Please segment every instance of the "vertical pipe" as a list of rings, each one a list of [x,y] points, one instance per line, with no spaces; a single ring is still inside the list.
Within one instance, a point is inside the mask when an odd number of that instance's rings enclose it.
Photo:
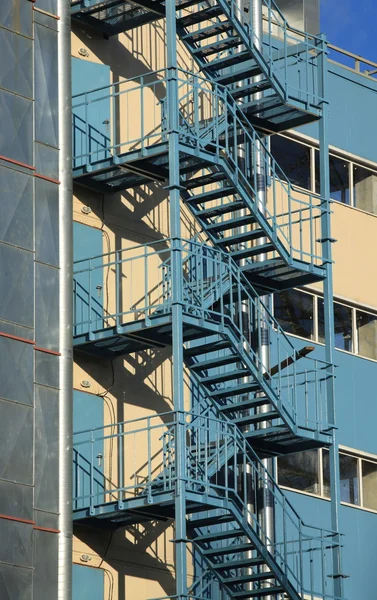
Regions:
[[[330,208],[329,148],[328,135],[328,104],[325,99],[327,94],[327,44],[325,35],[321,35],[322,44],[319,50],[319,95],[323,98],[322,109],[322,116],[319,122],[320,156],[320,190],[323,212],[321,217],[323,258],[326,270],[326,277],[324,281],[324,320],[325,342],[325,356],[328,364],[327,397],[328,422],[335,424],[336,415],[333,370],[334,326],[333,298],[332,259],[332,246]],[[339,482],[340,478],[339,469],[339,456],[336,429],[332,430],[332,444],[329,450],[332,528],[336,535],[334,542],[339,545],[333,549],[333,564],[334,596],[341,598],[343,594],[342,567],[341,562],[339,530],[339,513],[340,497]]]
[[[186,456],[183,377],[183,333],[182,280],[182,252],[180,220],[180,182],[179,159],[179,118],[178,95],[177,53],[176,36],[176,9],[175,0],[166,0],[167,81],[168,121],[169,164],[170,233],[171,237],[172,269],[172,349],[173,371],[173,401],[177,419],[176,440],[176,486],[175,509],[175,549],[176,595],[178,600],[184,600],[187,596],[186,532],[186,502],[185,498]]]
[[[58,600],[71,600],[72,596],[72,469],[73,461],[72,446],[73,428],[72,407],[73,385],[72,340],[73,296],[72,292],[73,282],[72,274],[73,264],[72,177],[72,108],[70,36],[71,32],[70,13],[70,3],[66,0],[58,0],[58,14],[60,18],[58,22],[58,92],[59,114],[58,120],[60,149],[59,156],[59,272],[59,384],[59,521],[58,548]]]

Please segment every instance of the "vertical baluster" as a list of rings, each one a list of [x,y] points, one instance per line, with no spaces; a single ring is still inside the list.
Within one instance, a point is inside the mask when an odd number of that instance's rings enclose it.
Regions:
[[[94,433],[92,429],[91,432],[91,438],[90,461],[90,482],[89,486],[90,500],[90,514],[93,515],[94,513]]]
[[[121,311],[120,306],[120,284],[121,280],[120,273],[120,255],[119,251],[115,251],[115,293],[116,297],[115,316],[115,320],[116,330],[120,332],[120,315]]]

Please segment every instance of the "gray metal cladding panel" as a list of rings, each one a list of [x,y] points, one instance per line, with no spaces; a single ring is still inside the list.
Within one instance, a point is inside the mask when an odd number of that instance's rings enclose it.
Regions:
[[[59,514],[53,513],[35,509],[34,512],[34,519],[36,526],[45,528],[54,529],[59,529]]]
[[[12,244],[31,250],[33,249],[33,178],[29,175],[22,173],[13,169],[0,166],[0,187],[1,191],[0,214],[0,240]]]
[[[9,334],[14,336],[21,337],[28,340],[34,340],[34,329],[26,327],[7,322],[7,321],[0,320],[0,332]]]
[[[0,87],[27,97],[31,99],[33,95],[32,76],[32,40],[2,28],[0,30],[0,54],[2,63],[2,67],[0,71]]]
[[[40,179],[36,179],[35,184],[35,249],[37,261],[53,265],[58,267],[59,261],[59,225],[58,221],[59,213],[59,185]]]
[[[34,275],[34,256],[31,252],[0,243],[0,318],[12,322],[31,327],[34,325],[34,306],[33,297]]]
[[[0,519],[0,538],[3,542],[0,545],[0,562],[3,562],[23,567],[33,567],[33,525],[5,519]],[[9,543],[4,543],[5,539]]]
[[[32,4],[23,0],[1,0],[0,5],[0,23],[5,27],[30,37],[32,36]]]
[[[34,22],[49,27],[54,30],[57,31],[58,27],[58,20],[46,14],[36,11],[34,11]]]
[[[33,408],[11,402],[0,400],[0,479],[5,479],[10,481],[32,485],[33,483]]]
[[[13,566],[4,564],[0,564],[0,596],[1,600],[32,600],[32,587],[33,571],[30,569]]]
[[[58,103],[57,36],[56,32],[41,25],[35,23],[34,61],[35,59],[35,137],[37,142],[38,141],[58,148]]]
[[[34,353],[34,349],[32,345],[21,341],[17,341],[0,335],[0,397],[6,399],[24,404],[33,405]]]
[[[35,145],[35,165],[37,173],[49,178],[53,179],[58,180],[58,165],[59,155],[58,150],[49,146],[36,142]]]
[[[35,548],[35,565],[33,591],[33,600],[52,600],[57,598],[57,588],[58,548],[58,538],[57,534],[44,532],[35,530],[34,534]]]
[[[33,520],[33,487],[12,483],[14,482],[2,481],[0,479],[0,513],[9,516],[11,516],[28,520]]]
[[[58,420],[59,413],[58,394],[59,391],[37,385],[35,387],[35,488],[34,507],[40,509],[52,512],[58,512]]]
[[[48,354],[43,352],[35,351],[35,382],[39,384],[57,388],[59,387],[59,357],[55,355]]]
[[[55,15],[57,14],[57,0],[38,0],[38,8]]]
[[[58,351],[59,341],[59,270],[53,267],[37,263],[35,265],[35,280],[36,315],[35,331],[36,345],[49,350]]]
[[[0,143],[0,155],[23,163],[32,166],[33,158],[33,102],[30,100],[0,89],[0,108],[1,120]]]

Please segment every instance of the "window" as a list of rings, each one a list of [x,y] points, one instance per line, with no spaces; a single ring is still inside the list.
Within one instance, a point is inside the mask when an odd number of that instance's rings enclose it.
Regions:
[[[313,295],[294,290],[288,292],[284,292],[274,295],[274,311],[275,317],[281,326],[287,333],[291,333],[309,339],[313,339],[314,330],[313,329]]]
[[[358,165],[353,165],[353,205],[362,210],[376,214],[377,212],[377,173]]]
[[[286,333],[292,334],[321,343],[325,343],[324,318],[324,306],[322,298],[316,295],[295,290],[279,293],[275,293],[273,302],[275,318]],[[377,314],[373,314],[339,302],[334,302],[334,312],[335,348],[343,351],[350,352],[369,359],[377,360]]]
[[[295,185],[310,190],[311,188],[311,148],[308,146],[281,136],[273,135],[271,138],[271,153],[276,160],[278,165],[283,171],[279,173],[279,177],[286,178]]]
[[[376,360],[377,360],[377,316],[362,311],[356,310],[357,337],[358,339],[358,351],[360,355]]]
[[[278,481],[280,485],[299,492],[308,493],[326,499],[330,499],[330,476],[329,453],[327,449],[315,449],[277,458],[278,472]],[[340,450],[339,455],[340,483],[340,496],[341,502],[347,504],[370,510],[377,511],[377,459],[362,456],[356,453]]]

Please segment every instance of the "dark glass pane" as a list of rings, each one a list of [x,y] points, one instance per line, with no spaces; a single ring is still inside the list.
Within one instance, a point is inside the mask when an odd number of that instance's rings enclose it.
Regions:
[[[354,205],[358,208],[372,213],[377,214],[377,173],[363,167],[354,164],[353,170],[354,198]]]
[[[358,353],[362,356],[377,360],[377,317],[371,314],[360,311],[356,311],[357,332],[358,338]]]
[[[357,467],[357,459],[353,457],[340,453],[340,493],[341,501],[356,505],[360,505],[358,476]]]
[[[322,476],[323,474],[323,494],[326,498],[330,498],[330,472],[329,455],[329,451],[323,448],[322,453],[322,461],[323,465],[322,472],[323,470]]]
[[[310,164],[310,148],[304,145],[274,134],[271,138],[271,152],[282,171],[278,173],[280,177],[288,180],[296,185],[309,190],[311,189]]]
[[[332,199],[346,204],[350,204],[349,170],[349,164],[346,160],[330,155],[329,159],[330,177],[330,195]],[[315,151],[315,168],[316,192],[320,194],[320,173],[319,152]]]
[[[362,474],[363,496],[363,506],[370,509],[377,510],[377,463],[362,460]]]
[[[284,292],[274,295],[274,311],[275,317],[283,329],[287,332],[309,339],[313,339],[313,296],[294,290],[288,292]]]
[[[319,467],[318,452],[316,449],[285,456],[278,458],[278,474],[279,484],[297,490],[315,494],[319,494],[320,490],[319,485]]]
[[[334,318],[335,340],[335,348],[352,352],[353,346],[352,323],[352,309],[343,305],[334,302]],[[318,341],[323,342],[325,341],[324,330],[324,307],[322,299],[318,299]]]

